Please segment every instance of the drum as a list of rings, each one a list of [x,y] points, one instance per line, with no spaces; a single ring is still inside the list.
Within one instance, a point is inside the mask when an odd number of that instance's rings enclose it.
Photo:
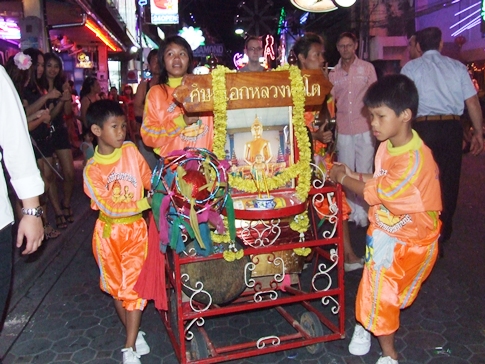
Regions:
[[[199,288],[198,281],[203,284],[202,289],[210,294],[212,298],[212,303],[220,305],[228,303],[237,298],[243,292],[246,287],[244,279],[244,272],[246,265],[249,261],[249,257],[245,256],[240,259],[229,262],[223,259],[217,259],[206,261],[183,264],[180,267],[182,274],[187,274],[189,277],[188,281],[182,283],[194,289]],[[197,301],[207,305],[210,300],[207,294],[203,293],[196,293],[193,298]],[[190,297],[193,295],[194,291],[182,285],[182,289],[185,294]],[[191,251],[195,244],[192,242],[186,245],[186,251]],[[239,242],[235,242],[238,250],[243,248]]]

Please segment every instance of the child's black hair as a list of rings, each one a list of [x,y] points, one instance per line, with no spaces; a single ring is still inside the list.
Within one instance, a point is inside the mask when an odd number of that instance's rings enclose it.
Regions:
[[[88,108],[86,114],[86,119],[89,129],[90,129],[92,125],[96,125],[102,128],[105,122],[111,117],[123,116],[125,115],[123,110],[119,103],[112,100],[104,99],[106,100],[99,100],[91,104]]]
[[[370,86],[364,97],[364,103],[366,107],[374,108],[386,106],[393,110],[396,115],[400,115],[404,110],[409,109],[411,110],[413,119],[416,117],[419,101],[417,89],[413,81],[404,75],[398,74],[384,76]]]
[[[83,129],[81,136],[84,142],[85,137],[88,135],[89,135],[94,139],[95,136],[94,135],[90,129],[84,128]]]

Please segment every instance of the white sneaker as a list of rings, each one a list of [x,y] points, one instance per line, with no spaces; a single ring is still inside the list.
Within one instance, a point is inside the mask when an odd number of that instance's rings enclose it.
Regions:
[[[393,359],[389,356],[385,356],[387,357],[380,357],[376,364],[398,364],[398,361],[394,359]]]
[[[136,349],[136,353],[141,356],[148,354],[150,352],[150,348],[143,336],[147,335],[143,331],[139,331],[137,337],[135,344]]]
[[[344,270],[345,272],[349,272],[360,269],[363,269],[364,265],[364,258],[360,258],[362,259],[358,262],[352,263],[344,263]]]
[[[140,357],[141,356],[134,351],[133,352],[133,348],[129,347],[130,348],[125,348],[121,350],[123,354],[123,364],[141,364],[141,362],[139,359]]]
[[[360,219],[356,219],[356,221],[355,222],[357,227],[367,227],[369,223],[367,216],[364,217]]]
[[[349,351],[352,355],[356,355],[361,356],[366,354],[369,352],[371,344],[371,336],[370,332],[364,329],[365,328],[358,323],[355,327],[353,335],[351,341],[349,345]]]

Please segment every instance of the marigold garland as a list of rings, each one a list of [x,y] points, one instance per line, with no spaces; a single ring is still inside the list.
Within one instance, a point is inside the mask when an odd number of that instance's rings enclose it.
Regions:
[[[214,243],[230,243],[231,241],[229,234],[229,228],[227,218],[226,216],[223,216],[223,223],[225,227],[225,231],[227,231],[223,234],[220,234],[215,231],[211,231],[211,238]]]
[[[295,216],[290,224],[291,229],[300,233],[305,232],[308,230],[309,224],[309,220],[307,211],[306,211],[301,214]]]
[[[298,182],[296,188],[296,196],[301,202],[306,201],[311,185],[311,169],[310,165],[312,153],[304,118],[305,100],[305,89],[300,70],[295,66],[285,65],[277,68],[275,71],[288,71],[289,75],[293,105],[292,114],[292,120],[295,137],[299,148],[299,161],[287,168],[280,174],[267,179],[268,190],[274,190],[284,186],[293,179],[298,178]],[[214,136],[213,151],[219,159],[225,158],[225,149],[227,125],[227,94],[225,77],[226,73],[234,72],[223,66],[217,66],[212,72],[212,78],[214,114]],[[252,181],[230,175],[229,178],[229,185],[238,190],[252,193],[257,192],[256,186]],[[303,232],[307,230],[309,225],[309,220],[306,211],[305,213],[295,216],[295,220],[290,223],[290,227],[294,230],[299,232]]]
[[[234,72],[223,66],[218,65],[211,73],[212,77],[213,99],[214,127],[213,152],[221,160],[225,158],[225,152],[224,147],[226,142],[227,122],[227,105],[226,80],[225,75],[228,73]]]

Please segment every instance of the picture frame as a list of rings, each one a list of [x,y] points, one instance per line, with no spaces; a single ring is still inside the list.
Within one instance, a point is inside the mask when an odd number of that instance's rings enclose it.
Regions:
[[[292,107],[274,107],[270,108],[251,108],[232,110],[227,111],[227,128],[225,150],[225,157],[229,162],[231,176],[253,181],[264,189],[265,180],[276,176],[295,163],[294,142],[292,120]],[[292,180],[278,189],[294,188],[296,181]],[[239,190],[234,190],[233,194],[240,194]]]

